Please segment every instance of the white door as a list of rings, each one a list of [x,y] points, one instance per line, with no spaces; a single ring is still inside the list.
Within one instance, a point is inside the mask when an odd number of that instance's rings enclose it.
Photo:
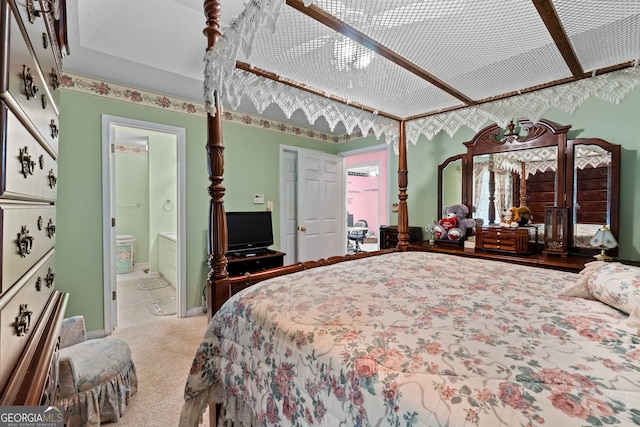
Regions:
[[[297,261],[301,262],[320,259],[345,253],[346,242],[345,213],[344,205],[345,197],[344,189],[345,183],[343,157],[310,150],[300,149],[298,153],[298,181],[297,208],[298,224],[297,241],[298,257]]]

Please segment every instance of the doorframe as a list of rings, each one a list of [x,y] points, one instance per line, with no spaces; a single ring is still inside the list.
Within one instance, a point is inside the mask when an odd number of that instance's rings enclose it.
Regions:
[[[346,157],[372,152],[383,151],[387,151],[387,174],[385,182],[383,184],[379,179],[379,184],[386,186],[386,200],[378,200],[384,206],[379,206],[379,210],[378,217],[382,211],[380,209],[387,209],[387,219],[391,220],[390,209],[390,202],[392,199],[391,191],[392,187],[392,176],[398,176],[390,173],[390,160],[393,153],[393,148],[391,144],[378,144],[373,146],[341,152],[337,154],[345,159],[344,173],[347,177],[348,168],[346,164]],[[347,179],[345,179],[345,208],[348,204],[346,199],[347,195]],[[380,223],[379,225],[384,225]]]
[[[177,144],[177,251],[177,317],[186,317],[186,129],[174,126],[110,115],[102,114],[102,172],[103,238],[104,317],[105,334],[110,334],[115,328],[117,321],[113,314],[112,290],[116,288],[115,237],[115,228],[112,224],[111,204],[114,199],[114,190],[111,185],[115,170],[111,149],[112,126],[128,127],[175,135]]]

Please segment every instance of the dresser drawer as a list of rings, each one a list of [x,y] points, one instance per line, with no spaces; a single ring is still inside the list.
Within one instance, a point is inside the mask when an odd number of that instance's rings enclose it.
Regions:
[[[536,250],[538,235],[537,227],[520,227],[516,228],[504,227],[476,227],[476,249],[491,250],[523,254],[531,253]]]
[[[51,98],[48,94],[48,90],[38,70],[38,64],[31,52],[28,44],[23,37],[14,14],[4,10],[4,13],[8,13],[10,22],[9,45],[8,51],[2,53],[3,57],[0,61],[0,96],[15,113],[24,124],[44,146],[48,146],[54,157],[58,150],[58,111]]]
[[[0,101],[0,141],[2,152],[1,156],[0,183],[0,198],[8,198],[25,200],[54,202],[56,198],[57,190],[57,161],[33,137],[5,104]]]
[[[62,60],[53,22],[47,25],[46,19],[51,20],[51,14],[47,13],[36,16],[28,13],[27,0],[9,0],[9,3],[14,11],[15,15],[20,17],[18,21],[23,32],[30,41],[32,51],[37,60],[41,74],[41,78],[46,84],[48,88],[49,94],[54,101],[56,105],[59,105],[59,85],[61,65]],[[52,7],[56,7],[55,3],[39,0],[33,2],[35,10],[51,10]]]
[[[54,274],[54,251],[52,250],[33,267],[22,279],[17,282],[10,292],[6,292],[0,299],[2,303],[2,310],[0,314],[0,362],[0,384],[5,384],[24,347],[30,338],[30,334],[34,328],[54,290],[53,278]]]
[[[4,293],[9,287],[21,277],[55,245],[55,231],[56,213],[55,206],[47,205],[17,205],[0,203],[0,219],[2,226],[2,256],[0,292]]]

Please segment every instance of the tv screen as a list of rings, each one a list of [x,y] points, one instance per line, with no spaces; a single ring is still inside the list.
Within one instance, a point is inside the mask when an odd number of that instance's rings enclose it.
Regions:
[[[261,251],[273,244],[272,217],[270,211],[251,211],[249,212],[227,212],[226,215],[228,234],[228,252],[246,252]]]

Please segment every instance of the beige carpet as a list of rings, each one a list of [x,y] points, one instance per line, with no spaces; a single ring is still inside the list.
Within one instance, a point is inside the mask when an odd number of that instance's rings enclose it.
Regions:
[[[131,399],[123,418],[117,423],[102,424],[120,427],[164,427],[177,426],[183,402],[183,391],[193,358],[207,326],[207,314],[200,315],[186,318],[157,318],[162,320],[117,329],[112,335],[125,341],[130,345],[139,381],[138,391]],[[208,425],[208,412],[206,412],[203,425]]]

